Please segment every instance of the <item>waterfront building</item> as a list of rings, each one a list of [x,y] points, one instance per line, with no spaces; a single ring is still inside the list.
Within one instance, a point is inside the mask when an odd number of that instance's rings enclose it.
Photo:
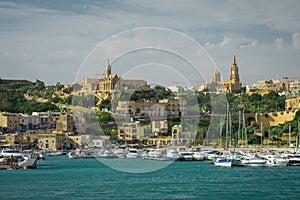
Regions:
[[[181,125],[174,125],[172,128],[172,140],[174,145],[189,144],[190,144],[194,141],[195,137],[195,133],[191,132],[184,132]]]
[[[40,123],[40,119],[39,116],[35,115],[32,115],[20,113],[19,116],[19,122],[20,130],[23,131],[37,129]]]
[[[20,118],[19,114],[13,113],[2,112],[1,114],[0,112],[0,125],[2,128],[3,132],[13,132],[21,130],[19,126]]]
[[[174,139],[170,136],[166,136],[164,137],[158,137],[148,138],[147,140],[147,144],[149,145],[160,146],[171,145],[173,140]]]
[[[33,112],[32,115],[34,116],[38,116],[40,121],[38,128],[41,129],[55,129],[56,127],[56,122],[59,118],[60,116],[60,112],[53,112],[47,111],[49,112]]]
[[[133,122],[135,123],[124,123],[120,126],[118,128],[118,138],[123,141],[129,141],[136,142],[139,140],[145,139],[144,138],[144,128],[146,127],[140,126],[142,125],[138,122]]]
[[[39,134],[38,137],[38,145],[39,149],[44,150],[49,150],[54,151],[61,150],[66,148],[67,144],[65,141],[65,135],[63,134],[49,133],[51,134]]]
[[[67,113],[62,113],[59,117],[59,118],[56,122],[56,131],[62,133],[70,132],[74,132],[75,128],[75,125],[73,120],[73,116],[71,114]]]
[[[168,129],[168,121],[166,120],[159,120],[161,121],[154,120],[156,121],[151,121],[151,126],[152,132],[154,135],[158,135],[158,133],[162,132],[167,133]]]

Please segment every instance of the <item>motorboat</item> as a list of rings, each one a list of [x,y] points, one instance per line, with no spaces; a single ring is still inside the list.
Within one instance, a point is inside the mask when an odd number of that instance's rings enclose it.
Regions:
[[[194,162],[195,161],[203,161],[205,158],[205,154],[201,152],[192,152]]]
[[[241,159],[241,163],[246,166],[258,167],[262,167],[266,165],[265,164],[267,163],[267,160],[259,157],[249,156],[247,157],[242,157]]]
[[[24,156],[23,155],[18,149],[3,149],[1,152],[0,156],[3,157],[16,157],[20,158]]]
[[[267,161],[265,165],[266,166],[272,167],[277,166],[287,166],[288,162],[287,160],[280,157],[276,155],[266,155],[262,157],[268,160]]]
[[[300,166],[300,155],[296,154],[297,155],[290,155],[292,154],[288,155],[288,165],[291,166]]]
[[[161,149],[151,149],[148,153],[149,158],[159,158],[163,157],[163,154]]]
[[[193,154],[190,152],[180,152],[181,157],[178,159],[181,161],[193,161]]]
[[[126,157],[130,159],[138,158],[139,157],[139,153],[137,149],[128,149],[128,152]]]
[[[110,159],[114,158],[118,158],[117,154],[115,154],[112,150],[108,149],[103,152],[103,153],[98,156],[98,158]]]
[[[175,148],[171,148],[168,152],[167,150],[166,156],[165,156],[167,160],[175,161],[178,160],[182,157],[178,150]]]
[[[231,160],[224,158],[217,158],[215,162],[214,161],[214,165],[224,167],[232,167],[232,160]]]
[[[68,153],[68,157],[71,158],[94,158],[94,156],[91,151],[91,150],[83,148],[78,148],[74,151],[71,151]]]

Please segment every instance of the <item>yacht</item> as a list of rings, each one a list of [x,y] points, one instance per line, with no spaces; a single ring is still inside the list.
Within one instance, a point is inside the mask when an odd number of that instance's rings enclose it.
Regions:
[[[201,152],[192,152],[194,162],[195,161],[203,161],[205,158],[205,154]]]
[[[1,152],[0,156],[3,157],[12,157],[10,156],[15,157],[23,157],[23,154],[17,149],[3,149]]]
[[[181,161],[193,161],[193,154],[190,152],[182,152],[180,153],[181,157],[178,159]]]
[[[288,165],[291,166],[300,166],[300,155],[288,155]]]
[[[166,155],[166,159],[169,160],[174,161],[178,160],[182,157],[178,150],[176,148],[172,148],[168,151],[167,151]]]
[[[103,153],[98,156],[98,158],[110,159],[114,158],[118,158],[117,154],[115,154],[112,150],[108,149],[103,152]]]
[[[140,157],[139,156],[138,150],[136,149],[128,149],[127,158],[131,159],[136,158]]]
[[[214,161],[214,165],[224,167],[232,167],[232,161],[228,159],[224,158],[217,158],[215,162]]]
[[[265,165],[266,166],[272,167],[275,166],[287,166],[288,162],[287,160],[275,155],[266,155],[262,157],[268,160],[267,161]]]
[[[264,159],[259,157],[255,157],[249,156],[251,157],[242,157],[241,159],[241,163],[246,166],[260,167],[265,166],[265,165],[267,162],[268,161]]]

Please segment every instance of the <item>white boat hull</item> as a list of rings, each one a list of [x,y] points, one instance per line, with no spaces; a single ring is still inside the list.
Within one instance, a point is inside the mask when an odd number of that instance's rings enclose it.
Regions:
[[[214,162],[214,165],[222,167],[232,167],[232,162],[228,161],[229,162],[225,161],[227,162]]]

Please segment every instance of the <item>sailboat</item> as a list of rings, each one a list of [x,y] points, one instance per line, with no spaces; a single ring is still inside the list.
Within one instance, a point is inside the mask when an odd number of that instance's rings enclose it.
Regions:
[[[214,163],[214,165],[224,167],[231,167],[232,165],[232,160],[225,157],[219,157],[219,159],[218,157]],[[228,148],[228,142],[227,137],[228,139],[229,124],[228,126],[229,122],[229,105],[227,101],[227,105],[226,120],[226,137],[225,150],[229,149]]]

